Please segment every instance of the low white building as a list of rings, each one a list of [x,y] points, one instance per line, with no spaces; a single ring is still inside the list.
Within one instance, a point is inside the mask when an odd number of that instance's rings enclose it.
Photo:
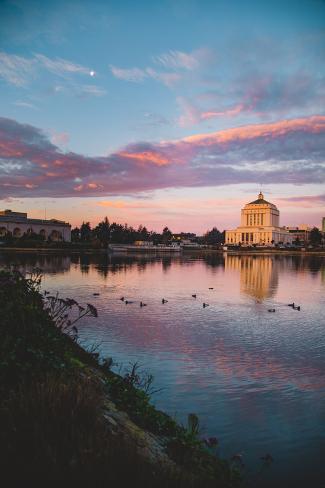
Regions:
[[[18,212],[14,212],[10,210],[5,210],[0,212],[0,238],[4,236],[9,232],[16,238],[22,237],[25,234],[38,234],[44,237],[45,240],[62,241],[71,242],[71,225],[63,221],[53,219],[49,220],[28,218],[26,213]]]
[[[241,225],[235,229],[226,231],[225,240],[225,244],[230,245],[236,245],[240,244],[245,245],[271,245],[280,243],[287,244],[292,244],[292,236],[284,227],[280,227],[279,219],[280,213],[276,206],[268,201],[264,200],[264,195],[260,193],[257,199],[245,205],[241,212]]]

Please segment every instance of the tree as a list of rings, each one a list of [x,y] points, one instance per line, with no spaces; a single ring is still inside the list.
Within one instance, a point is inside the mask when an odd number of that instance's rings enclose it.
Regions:
[[[80,237],[81,241],[85,242],[86,241],[90,241],[91,239],[91,233],[92,235],[90,224],[89,222],[83,222],[80,229]]]
[[[149,240],[150,235],[146,227],[141,225],[138,227],[137,234],[138,234],[137,236],[139,240],[141,240],[145,241]]]
[[[167,244],[172,238],[172,233],[167,226],[163,229],[162,238],[162,240],[164,244]]]
[[[75,228],[71,230],[71,241],[74,242],[79,242],[80,240],[80,228],[76,227]]]
[[[212,230],[206,232],[206,233],[204,236],[204,242],[207,244],[212,245],[221,244],[223,241],[223,234],[215,227],[213,227]]]
[[[93,233],[96,238],[100,241],[101,245],[105,248],[107,247],[110,240],[110,225],[107,217],[105,217],[103,221],[102,221],[94,228]]]
[[[310,232],[310,238],[309,236],[310,242],[311,244],[317,246],[321,244],[322,239],[322,235],[320,231],[317,227],[314,227]]]
[[[111,242],[116,243],[120,243],[122,242],[123,226],[114,222],[113,222],[110,227],[110,238]]]

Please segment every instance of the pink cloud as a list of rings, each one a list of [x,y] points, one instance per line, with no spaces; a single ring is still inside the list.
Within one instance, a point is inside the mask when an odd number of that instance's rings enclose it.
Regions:
[[[159,166],[161,166],[166,165],[171,163],[171,160],[169,158],[162,155],[157,152],[151,151],[136,152],[132,152],[122,151],[123,152],[119,152],[119,156],[132,159],[138,161],[142,163],[146,163],[155,164]]]
[[[72,152],[63,152],[37,128],[19,123],[9,119],[0,118],[0,189],[2,197],[41,196],[65,197],[74,195],[123,195],[164,188],[198,187],[224,185],[236,183],[287,183],[300,184],[325,182],[325,169],[323,156],[325,148],[325,116],[312,116],[261,124],[249,125],[208,133],[203,133],[189,136],[182,139],[153,143],[141,142],[129,145],[122,149],[105,157],[88,157]]]
[[[245,110],[245,105],[242,103],[220,110],[213,108],[206,110],[201,109],[197,108],[194,104],[187,99],[183,97],[178,97],[177,101],[183,113],[179,116],[178,122],[181,127],[185,127],[198,124],[203,121],[215,118],[222,117],[233,117],[238,115]]]

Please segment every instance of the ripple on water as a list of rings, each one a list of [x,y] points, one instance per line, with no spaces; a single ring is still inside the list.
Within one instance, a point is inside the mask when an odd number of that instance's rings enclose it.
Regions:
[[[286,256],[217,256],[201,258],[171,257],[94,256],[80,257],[64,257],[31,258],[25,255],[15,255],[14,260],[24,269],[37,264],[44,269],[44,288],[75,298],[82,303],[92,302],[98,309],[99,319],[89,318],[79,325],[81,339],[86,343],[98,343],[102,354],[112,357],[120,366],[136,360],[155,376],[155,386],[163,390],[153,398],[155,403],[185,423],[188,412],[199,413],[204,434],[217,436],[220,441],[222,455],[229,456],[242,451],[253,486],[274,487],[318,486],[318,479],[325,478],[325,467],[320,455],[325,449],[325,259],[320,257],[311,259]],[[261,469],[261,457],[269,451],[276,460],[270,468]],[[294,301],[302,307],[299,313],[286,305]],[[136,303],[127,305],[119,299],[122,295]],[[9,259],[2,253],[0,264]],[[140,300],[145,301],[147,307],[139,307]],[[162,306],[162,298],[169,302]],[[202,308],[203,301],[210,307]],[[267,312],[274,307],[275,313]]]

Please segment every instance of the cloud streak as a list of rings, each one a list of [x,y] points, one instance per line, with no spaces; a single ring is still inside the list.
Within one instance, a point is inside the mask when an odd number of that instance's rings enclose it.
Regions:
[[[71,91],[77,95],[82,97],[87,96],[102,96],[106,94],[106,90],[93,84],[81,84],[73,81],[76,75],[93,78],[95,73],[87,67],[62,58],[50,58],[44,55],[35,53],[32,58],[27,58],[10,54],[4,52],[0,52],[0,77],[6,82],[17,87],[26,87],[43,71],[49,72],[60,78],[65,86],[56,86],[52,89],[54,93],[62,92],[66,90]]]
[[[79,74],[90,75],[90,69],[81,65],[72,62],[61,58],[52,59],[40,54],[35,54],[34,59],[36,60],[49,71],[59,76],[66,76],[67,74],[71,74],[75,73]]]
[[[154,69],[149,67],[142,69],[136,67],[132,68],[121,68],[111,65],[110,68],[113,75],[117,78],[126,81],[130,82],[139,83],[146,79],[152,79],[160,82],[169,87],[171,87],[181,79],[181,75],[177,73],[173,72],[159,72]]]
[[[154,143],[142,142],[131,144],[105,157],[88,157],[72,152],[63,152],[40,130],[32,126],[22,124],[10,119],[0,118],[0,197],[50,197],[128,195],[157,189],[214,186],[241,183],[288,183],[300,185],[325,182],[325,116],[312,116],[263,124],[248,125],[210,133],[197,134],[181,139]]]
[[[297,206],[298,203],[299,207],[309,208],[322,207],[325,205],[325,194],[322,194],[318,195],[309,195],[293,197],[284,197],[279,200],[286,206],[298,207]]]
[[[153,61],[157,64],[163,67],[168,69],[181,70],[188,70],[190,71],[198,69],[201,66],[205,64],[213,58],[213,54],[211,50],[206,48],[201,48],[188,53],[176,50],[171,50],[167,52],[157,56],[153,57]]]
[[[152,79],[162,83],[168,87],[172,87],[184,77],[186,71],[194,71],[205,65],[208,61],[212,59],[213,55],[211,50],[205,48],[201,48],[189,53],[173,50],[167,52],[152,58],[154,63],[160,67],[160,71],[149,66],[142,69],[138,67],[127,68],[123,68],[110,65],[110,69],[114,77],[129,82],[140,83],[147,79]]]
[[[31,78],[33,77],[35,65],[36,64],[35,59],[28,59],[20,56],[14,55],[10,55],[4,52],[0,52],[0,77],[8,83],[20,87],[26,86]]]

